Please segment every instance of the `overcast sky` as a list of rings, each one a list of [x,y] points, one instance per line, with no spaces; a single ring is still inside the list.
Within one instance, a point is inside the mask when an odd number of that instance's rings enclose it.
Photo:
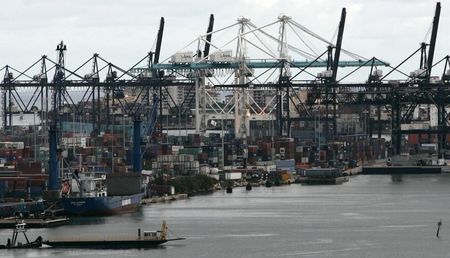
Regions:
[[[294,20],[330,40],[338,25],[342,6],[347,8],[347,17],[343,47],[366,57],[375,56],[395,64],[402,60],[419,47],[431,25],[435,8],[435,1],[419,0],[379,0],[375,1],[363,0],[346,1],[316,0],[242,0],[236,1],[226,0],[203,1],[169,0],[160,1],[128,0],[16,0],[3,1],[0,10],[0,66],[10,65],[23,70],[44,54],[56,60],[55,48],[58,42],[64,40],[68,48],[66,66],[75,68],[96,52],[116,64],[125,68],[132,65],[141,58],[151,49],[158,29],[160,17],[165,17],[165,29],[162,50],[162,60],[169,56],[199,35],[205,33],[210,13],[215,14],[215,29],[233,24],[240,15],[249,18],[258,26],[275,21],[280,14],[290,15]],[[450,53],[450,1],[442,1],[442,10],[435,59],[439,59]]]

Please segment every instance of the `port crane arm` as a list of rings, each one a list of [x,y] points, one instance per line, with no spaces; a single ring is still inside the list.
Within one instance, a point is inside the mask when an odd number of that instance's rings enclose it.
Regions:
[[[147,118],[147,124],[144,133],[145,136],[148,136],[149,140],[149,143],[152,136],[154,132],[155,132],[157,119],[158,117],[158,107],[159,99],[157,94],[153,94],[153,97],[152,106]],[[141,157],[141,159],[146,152],[148,148],[147,145],[142,152]]]
[[[158,94],[153,94],[153,98],[152,105],[151,109],[147,117],[147,121],[148,121],[146,128],[145,132],[144,130],[144,135],[149,137],[151,138],[154,132],[156,127],[156,123],[158,115],[158,105],[159,99],[157,95]]]

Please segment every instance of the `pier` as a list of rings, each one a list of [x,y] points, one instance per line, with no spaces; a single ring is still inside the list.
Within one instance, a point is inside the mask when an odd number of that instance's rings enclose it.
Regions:
[[[0,219],[0,228],[7,228],[9,229],[14,228],[18,221],[21,222],[25,223],[27,228],[41,228],[54,227],[68,224],[69,222],[69,218],[65,217],[59,217],[57,218],[48,219],[34,218],[4,218]]]

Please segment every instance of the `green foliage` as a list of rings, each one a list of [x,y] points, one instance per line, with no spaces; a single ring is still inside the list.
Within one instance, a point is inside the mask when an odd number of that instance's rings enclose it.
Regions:
[[[176,193],[184,193],[191,194],[195,193],[208,192],[214,190],[214,185],[218,182],[215,179],[205,175],[194,175],[196,176],[179,177],[169,180],[168,184],[174,186]]]

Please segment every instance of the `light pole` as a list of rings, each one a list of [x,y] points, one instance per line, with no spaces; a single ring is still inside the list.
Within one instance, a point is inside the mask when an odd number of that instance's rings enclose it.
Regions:
[[[275,119],[275,114],[272,114],[272,118],[274,119],[271,119],[272,123],[271,128],[272,132],[271,133],[271,159],[272,161],[275,160],[275,156],[274,139],[275,127],[277,123],[275,123],[276,117]]]
[[[366,154],[367,156],[366,150],[366,146],[368,142],[368,118],[369,111],[365,109],[363,112],[364,116],[364,142],[363,140],[364,155],[363,160],[366,160]]]
[[[224,123],[223,114],[221,114],[221,125],[222,133],[221,137],[222,145],[222,161],[221,163],[222,167],[222,171],[224,168],[224,161],[225,157],[224,150]]]
[[[314,137],[316,145],[316,163],[320,158],[320,116],[319,109],[316,109],[313,111],[314,115]]]
[[[178,117],[174,115],[172,115],[172,122],[174,126],[173,127],[173,128],[177,128],[175,126],[176,120],[174,120]],[[175,135],[176,132],[173,132],[175,137],[176,133]],[[179,133],[180,134],[180,130]],[[179,136],[180,139],[180,135]]]
[[[166,116],[167,128],[166,133],[167,131],[166,140],[167,145],[169,142],[169,111]]]
[[[179,139],[178,144],[181,145],[181,125],[182,127],[181,122],[181,110],[179,106],[178,107],[178,123],[179,135]]]
[[[72,127],[72,132],[75,139],[79,139],[80,141],[80,146],[81,144],[81,136],[76,134],[76,123],[75,119],[76,113],[74,113],[72,114],[73,118],[73,123],[71,129]],[[77,156],[75,155],[76,151],[74,150],[76,150],[75,146],[76,140],[71,142],[73,142],[73,157]]]
[[[114,113],[113,115],[113,122],[111,134],[111,150],[112,154],[111,169],[111,173],[114,173],[114,161],[115,163],[114,156],[114,128],[115,124]]]
[[[125,119],[128,116],[125,114],[124,113],[122,118],[123,132],[123,148],[125,149],[126,140]]]

